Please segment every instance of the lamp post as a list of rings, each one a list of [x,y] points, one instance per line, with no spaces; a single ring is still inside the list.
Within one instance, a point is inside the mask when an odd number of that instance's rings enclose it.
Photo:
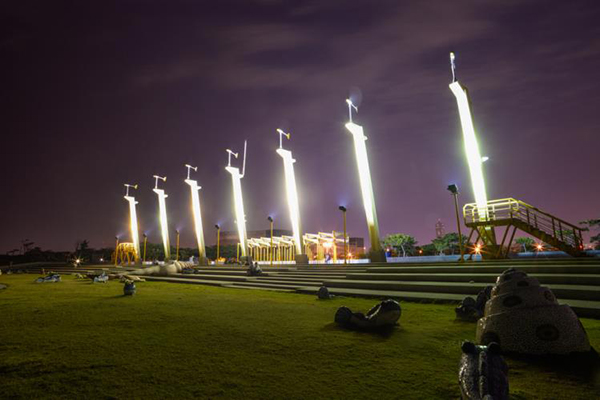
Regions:
[[[215,265],[217,265],[219,259],[220,245],[220,227],[217,223],[215,226],[215,227],[217,230],[217,250],[216,254]]]
[[[179,252],[180,238],[180,234],[179,230],[176,230],[176,261],[180,260],[179,259]]]
[[[292,134],[287,133],[280,129],[276,129],[279,135],[279,148],[275,151],[282,157],[284,164],[284,169],[287,199],[294,241],[294,245],[296,254],[294,258],[297,264],[308,264],[308,258],[303,250],[302,241],[302,235],[298,197],[294,169],[294,164],[296,161],[292,156],[292,151],[283,149],[282,145],[284,135],[288,140]]]
[[[242,164],[242,169],[241,174],[239,168],[231,166],[231,158],[232,154],[236,159],[239,154],[234,152],[229,149],[225,150],[228,154],[228,165],[225,169],[231,174],[232,180],[236,222],[238,230],[239,240],[241,248],[241,256],[246,258],[247,246],[247,242],[246,219],[243,202],[241,180],[245,174],[245,166],[247,142],[245,140],[244,147],[244,152]]]
[[[347,234],[346,225],[346,213],[347,209],[343,206],[339,206],[339,210],[342,211],[343,217],[343,236],[344,256],[344,264],[347,264],[347,255],[346,238]],[[335,238],[334,236],[334,240],[335,242]]]
[[[143,263],[145,263],[146,255],[147,240],[147,236],[145,232],[143,235],[144,239],[144,243],[143,258]]]
[[[450,191],[454,198],[455,209],[459,239],[460,257],[459,263],[464,261],[464,253],[462,239],[461,227],[459,215],[458,201],[457,198],[459,193],[457,184],[452,184],[448,186],[447,190]]]
[[[372,262],[386,262],[385,254],[381,246],[379,235],[379,229],[372,183],[365,141],[367,140],[362,126],[353,123],[352,118],[352,110],[358,111],[357,107],[353,104],[351,100],[347,98],[346,102],[349,110],[349,121],[345,126],[353,137],[355,151],[358,169],[359,180],[365,211],[371,245],[370,257]]]
[[[118,255],[119,237],[117,236],[115,236],[116,241],[115,250],[115,264],[113,265],[117,266],[118,264]]]
[[[131,236],[134,247],[135,254],[134,255],[135,263],[138,263],[140,260],[140,255],[139,234],[137,218],[136,207],[137,202],[134,197],[129,195],[129,188],[137,189],[139,185],[123,184],[126,188],[126,193],[124,199],[128,201],[129,205],[130,213],[130,228]]]
[[[171,257],[170,250],[170,244],[168,228],[168,224],[166,208],[166,199],[169,195],[166,195],[164,190],[158,188],[158,181],[159,179],[165,182],[167,178],[156,175],[152,176],[155,180],[155,188],[152,190],[157,194],[159,203],[159,212],[161,232],[163,242],[165,261],[169,261]]]
[[[198,167],[194,167],[188,164],[184,164],[187,169],[187,177],[184,182],[190,186],[191,194],[193,216],[199,256],[199,265],[206,265],[206,254],[202,222],[200,205],[199,194],[200,186],[198,186],[197,181],[190,179],[190,174],[191,170],[197,171]]]
[[[267,218],[270,223],[270,252],[269,250],[270,258],[270,265],[273,266],[273,223],[274,221],[272,217],[271,216],[267,216],[269,217]]]

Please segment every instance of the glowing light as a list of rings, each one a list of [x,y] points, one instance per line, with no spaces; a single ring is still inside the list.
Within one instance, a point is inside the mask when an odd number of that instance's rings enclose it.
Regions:
[[[228,165],[225,169],[231,174],[234,198],[234,202],[237,228],[238,228],[239,242],[241,246],[241,250],[242,256],[246,256],[247,250],[247,240],[246,223],[243,202],[241,183],[241,179],[243,178],[245,171],[246,147],[246,141],[244,147],[244,156],[242,173],[240,174],[239,168],[231,166],[231,157],[232,153],[237,159],[237,154],[228,149],[227,148],[228,156]]]
[[[323,245],[324,248],[328,249],[332,248],[333,244],[332,242],[328,241],[326,242],[324,242]]]
[[[197,183],[197,181],[190,179],[190,169],[197,171],[197,167],[193,167],[186,164],[188,171],[187,179],[184,181],[190,186],[192,203],[192,208],[194,220],[194,224],[198,246],[200,260],[206,257],[205,243],[204,240],[201,212],[199,196],[199,191],[201,188]]]
[[[152,190],[157,194],[159,203],[159,214],[163,244],[164,246],[165,260],[170,260],[170,245],[168,227],[168,223],[166,209],[166,198],[169,196],[165,194],[164,190],[157,188],[159,178],[160,179],[166,182],[166,177],[161,177],[154,174],[155,182],[155,188]]]
[[[367,138],[364,134],[362,126],[349,122],[344,126],[351,132],[353,136],[359,176],[362,195],[370,237],[371,247],[373,251],[381,251],[381,246],[379,238],[379,230],[372,184],[367,154],[365,142]]]
[[[478,210],[480,220],[487,220],[487,196],[483,173],[482,164],[483,160],[479,148],[474,128],[467,89],[461,85],[457,80],[449,85],[451,90],[455,96],[457,101],[462,128],[466,155],[470,171],[473,191]]]
[[[294,169],[294,164],[296,161],[292,156],[292,152],[281,148],[281,142],[282,134],[285,135],[289,140],[289,135],[279,129],[280,137],[280,148],[276,150],[277,152],[282,158],[284,162],[284,168],[286,187],[287,200],[290,214],[290,218],[292,226],[293,236],[297,254],[302,254],[301,228],[300,221],[298,197]]]
[[[536,245],[537,251],[539,251],[543,250],[543,246],[542,244],[538,244]]]
[[[130,218],[130,230],[135,253],[134,255],[135,259],[135,262],[138,262],[140,257],[140,252],[139,233],[137,217],[136,209],[136,205],[138,203],[133,196],[129,196],[129,188],[137,189],[138,185],[133,185],[125,184],[126,190],[126,195],[123,197],[129,202]]]

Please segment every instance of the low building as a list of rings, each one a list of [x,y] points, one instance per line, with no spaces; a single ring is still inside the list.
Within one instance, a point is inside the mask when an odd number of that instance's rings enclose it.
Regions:
[[[239,235],[237,230],[235,231],[222,231],[220,234],[220,246],[237,245],[239,242]],[[247,231],[247,239],[253,238],[270,237],[271,233],[270,228],[265,230],[257,230]],[[284,229],[273,229],[273,237],[292,236],[292,231]]]

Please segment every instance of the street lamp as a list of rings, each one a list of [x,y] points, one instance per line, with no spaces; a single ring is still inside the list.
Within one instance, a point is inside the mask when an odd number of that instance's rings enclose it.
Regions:
[[[180,238],[180,234],[179,230],[176,230],[176,261],[178,261],[179,257],[179,252]]]
[[[140,254],[139,235],[137,218],[136,207],[137,202],[134,197],[129,195],[129,188],[137,189],[139,185],[123,184],[126,188],[126,193],[124,199],[128,201],[129,205],[130,213],[130,227],[131,235],[135,253],[134,257],[137,264],[140,259]]]
[[[447,191],[450,191],[454,198],[455,210],[458,230],[459,242],[460,254],[460,258],[459,262],[464,262],[464,253],[462,239],[461,227],[459,215],[458,201],[457,199],[459,192],[457,184],[452,184],[447,187]]]
[[[346,238],[347,234],[346,225],[346,216],[347,208],[343,206],[339,206],[338,208],[341,212],[342,210],[343,218],[343,236],[344,256],[344,264],[347,264],[347,255]]]
[[[119,237],[117,236],[115,236],[116,243],[115,248],[115,260],[114,265],[117,266],[118,264],[118,255]]]
[[[220,226],[217,224],[215,224],[215,228],[217,229],[217,250],[215,262],[215,265],[217,265],[219,259],[220,243]]]
[[[144,239],[144,243],[143,258],[143,263],[145,263],[146,255],[147,240],[147,236],[145,232],[143,235]]]
[[[270,247],[270,265],[273,266],[273,223],[274,221],[272,217],[271,216],[267,216],[269,217],[267,218],[270,223],[270,242],[271,240]]]

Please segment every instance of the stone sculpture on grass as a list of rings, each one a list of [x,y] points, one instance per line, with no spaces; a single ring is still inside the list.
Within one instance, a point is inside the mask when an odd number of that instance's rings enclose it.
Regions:
[[[345,327],[352,328],[369,330],[374,329],[395,326],[401,315],[401,308],[399,303],[393,300],[389,299],[376,305],[365,315],[359,312],[355,313],[351,311],[348,307],[343,306],[338,309],[335,315],[335,322]]]
[[[331,299],[335,296],[331,294],[330,293],[328,289],[325,285],[322,285],[319,289],[317,293],[317,295],[318,299],[322,300],[326,300]]]
[[[476,336],[477,343],[485,345],[492,342],[499,343],[502,347],[503,351],[534,355],[567,355],[573,353],[583,353],[591,350],[587,335],[577,316],[567,304],[560,305],[550,289],[540,285],[537,279],[530,277],[525,273],[512,268],[505,271],[497,278],[497,282],[492,291],[490,300],[486,303],[484,317],[478,321]]]
[[[504,400],[509,398],[508,367],[501,354],[500,346],[496,343],[491,343],[487,346],[479,346],[467,341],[462,344],[462,354],[459,366],[459,383],[462,399],[467,400]]]
[[[461,320],[475,322],[484,315],[484,310],[486,302],[490,299],[491,295],[491,291],[493,287],[491,285],[486,287],[481,291],[479,293],[476,299],[469,296],[464,299],[455,310],[456,317]]]

